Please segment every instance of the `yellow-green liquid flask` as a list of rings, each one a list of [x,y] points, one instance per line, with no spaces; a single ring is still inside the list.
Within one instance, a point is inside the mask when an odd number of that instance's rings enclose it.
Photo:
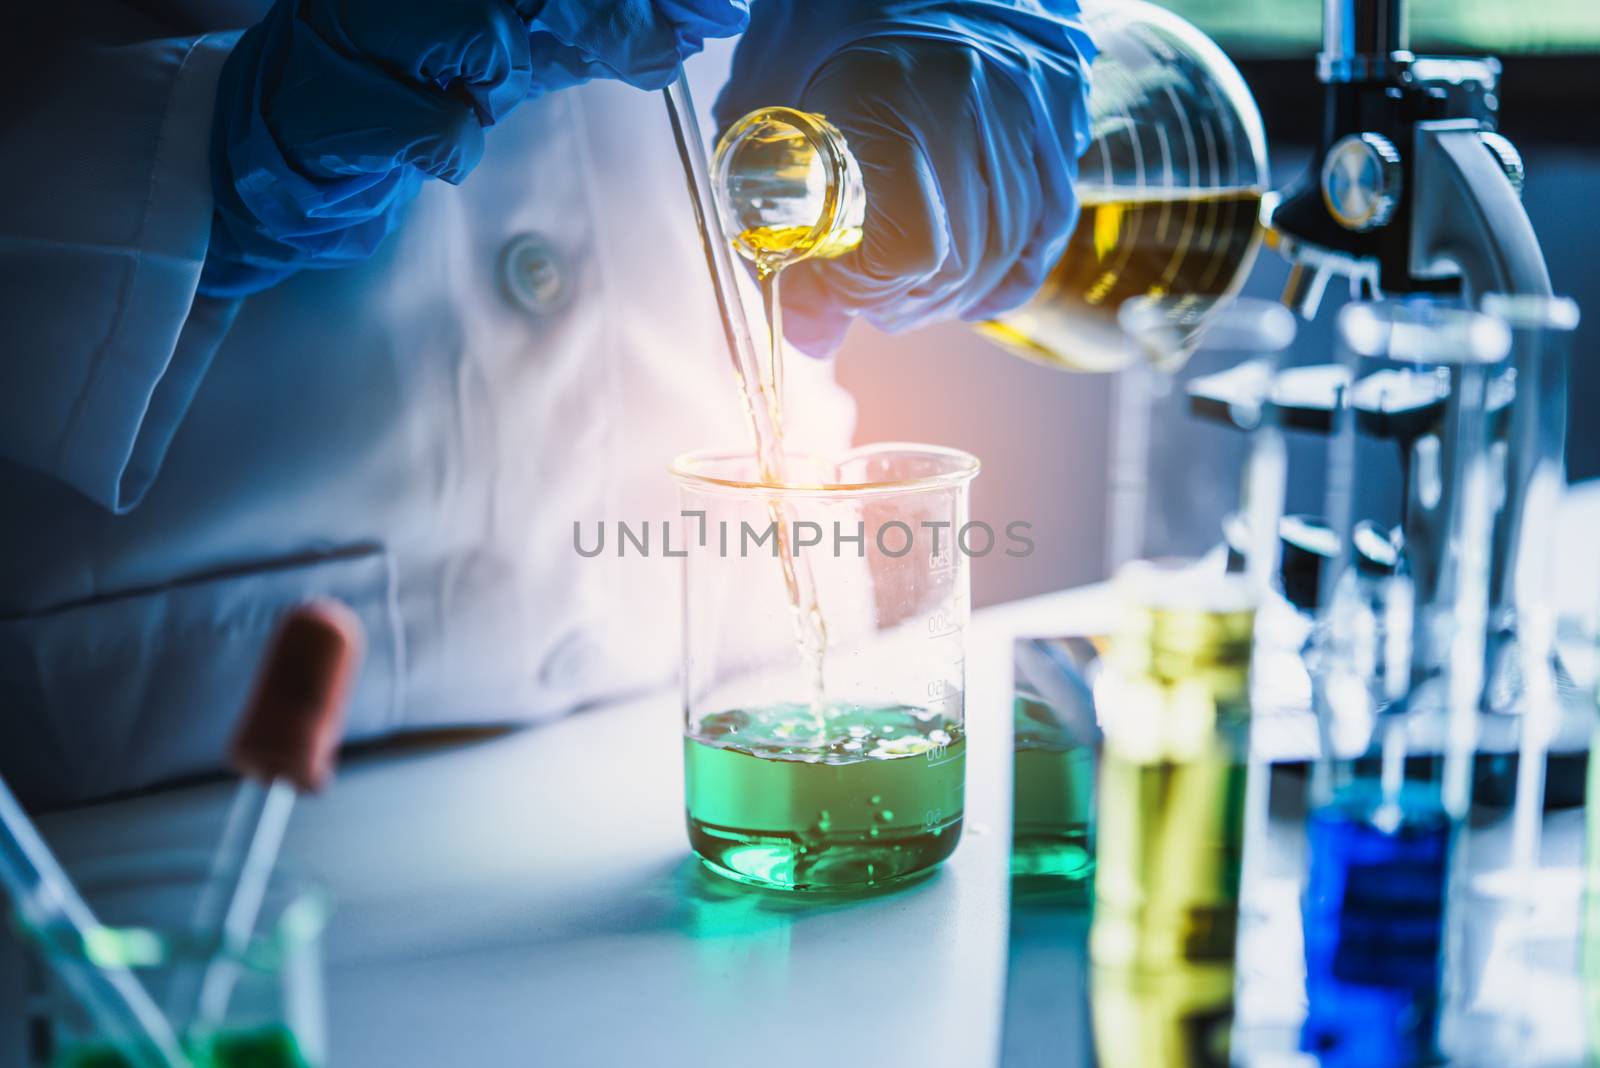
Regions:
[[[1071,371],[1113,371],[1131,362],[1115,319],[1120,305],[1135,296],[1194,301],[1197,307],[1219,307],[1238,293],[1262,244],[1261,214],[1270,178],[1261,116],[1240,74],[1219,47],[1191,24],[1157,5],[1137,0],[1084,4],[1083,23],[1099,49],[1089,69],[1088,144],[1078,164],[1074,194],[1081,210],[1064,251],[1030,301],[975,328],[1011,353]],[[713,179],[724,223],[737,249],[764,271],[810,256],[831,257],[850,251],[861,243],[864,198],[859,171],[843,137],[824,117],[781,106],[759,109],[733,125],[719,144]],[[971,115],[951,114],[950,123],[973,122]]]
[[[1095,692],[1105,735],[1099,790],[1094,916],[1090,939],[1095,1032],[1098,1061],[1109,1068],[1227,1064],[1233,997],[1239,885],[1244,833],[1249,663],[1254,614],[1233,576],[1218,579],[1218,597],[1148,596],[1168,582],[1181,591],[1186,580],[1161,578],[1159,565],[1129,565],[1145,573],[1134,583],[1126,621],[1107,649],[1106,672]]]
[[[1261,188],[1125,190],[1087,182],[1077,189],[1081,210],[1065,252],[1030,302],[975,328],[1013,353],[1068,370],[1109,371],[1126,364],[1128,351],[1119,338],[1116,313],[1123,302],[1136,296],[1191,297],[1201,303],[1234,294],[1253,262],[1260,243]],[[719,143],[713,174],[724,222],[735,248],[758,267],[769,325],[780,327],[776,280],[783,267],[807,258],[834,258],[856,249],[862,241],[865,195],[859,168],[843,135],[822,116],[776,106],[755,111],[733,125]]]

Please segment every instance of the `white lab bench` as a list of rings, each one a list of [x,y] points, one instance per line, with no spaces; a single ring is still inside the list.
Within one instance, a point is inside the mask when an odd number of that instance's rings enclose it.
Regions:
[[[999,1050],[1007,947],[1012,636],[1094,628],[1108,611],[1103,593],[1088,588],[975,612],[967,650],[968,786],[964,838],[951,860],[926,880],[875,896],[842,900],[748,890],[708,874],[690,856],[684,831],[679,698],[675,689],[584,712],[551,725],[451,742],[380,750],[346,760],[333,790],[296,808],[284,861],[328,884],[338,905],[325,945],[334,1068],[465,1068],[472,1065],[588,1066],[863,1065],[977,1068],[994,1063]],[[99,855],[208,848],[216,840],[232,786],[218,781],[46,816],[41,827],[67,863]],[[14,945],[6,943],[0,978],[0,1067],[21,1063],[21,988]]]

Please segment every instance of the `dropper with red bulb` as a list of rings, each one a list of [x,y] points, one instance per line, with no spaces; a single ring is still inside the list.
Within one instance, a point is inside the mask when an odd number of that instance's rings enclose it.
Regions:
[[[340,601],[318,600],[293,608],[275,634],[230,747],[231,764],[244,776],[231,807],[209,878],[198,903],[193,928],[202,944],[213,947],[205,967],[175,976],[168,1010],[177,1033],[209,1033],[222,1023],[239,968],[237,958],[253,934],[295,800],[300,792],[319,792],[331,778],[342,733],[346,700],[363,652],[363,630],[355,613]]]

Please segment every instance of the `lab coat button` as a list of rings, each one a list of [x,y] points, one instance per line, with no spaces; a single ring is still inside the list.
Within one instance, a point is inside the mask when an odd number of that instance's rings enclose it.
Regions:
[[[580,632],[572,631],[561,637],[545,657],[539,669],[539,682],[545,687],[557,690],[566,690],[578,687],[588,675],[594,656],[593,644]]]
[[[565,303],[568,296],[567,274],[560,254],[547,238],[529,233],[515,236],[506,243],[501,255],[502,282],[508,299],[529,313],[543,315],[555,311]]]

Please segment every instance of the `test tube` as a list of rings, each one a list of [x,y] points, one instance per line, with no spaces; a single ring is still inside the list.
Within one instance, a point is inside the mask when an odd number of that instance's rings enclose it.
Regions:
[[[1547,784],[1561,800],[1562,774],[1580,758],[1595,719],[1593,702],[1563,679],[1554,644],[1556,591],[1552,537],[1565,484],[1564,440],[1568,362],[1579,313],[1574,302],[1562,297],[1488,295],[1480,308],[1510,329],[1513,374],[1505,376],[1499,401],[1509,415],[1495,431],[1509,442],[1506,493],[1521,506],[1501,509],[1496,535],[1514,542],[1513,551],[1495,555],[1484,697],[1477,717],[1477,748],[1472,779],[1471,816],[1458,834],[1446,940],[1446,1003],[1440,1031],[1443,1051],[1461,1064],[1548,1063],[1570,1059],[1572,1051],[1544,1045],[1567,1028],[1537,1026],[1553,1000],[1531,998],[1531,991],[1545,985],[1538,971],[1552,955],[1538,950],[1539,914],[1556,909],[1572,914],[1579,903],[1561,888],[1560,874],[1541,865]],[[1498,591],[1502,612],[1493,611]]]
[[[1231,1030],[1240,881],[1245,846],[1252,654],[1256,612],[1275,568],[1278,518],[1283,500],[1284,453],[1272,396],[1278,358],[1294,337],[1293,316],[1276,304],[1245,300],[1215,307],[1188,300],[1142,299],[1123,305],[1118,321],[1143,358],[1122,374],[1118,456],[1126,492],[1120,516],[1126,553],[1117,581],[1124,619],[1110,640],[1093,693],[1104,740],[1099,779],[1094,915],[1090,938],[1096,1047],[1101,1065],[1188,1064],[1200,1048],[1217,1064],[1226,1063]],[[1198,373],[1220,370],[1237,376],[1225,426],[1197,418],[1186,385]],[[1231,569],[1221,530],[1231,516],[1248,530],[1240,570]],[[1238,463],[1241,478],[1204,478],[1193,461],[1198,454]]]
[[[2,779],[0,782],[0,885],[12,899],[12,905],[30,935],[41,940],[64,939],[89,945],[101,926]],[[106,1041],[138,1068],[188,1068],[190,1063],[167,1020],[135,974],[118,961],[95,961],[91,967],[64,967],[59,970],[61,980],[94,1021]]]
[[[1093,820],[1096,762],[1100,733],[1094,714],[1092,681],[1100,667],[1093,638],[1080,635],[1055,638],[1016,639],[1013,650],[1013,806],[1011,878],[1028,881],[1030,888],[1058,890],[1084,904],[1094,869]]]
[[[1442,960],[1449,868],[1458,823],[1465,814],[1478,708],[1483,690],[1491,533],[1498,483],[1489,409],[1491,385],[1504,370],[1510,337],[1503,325],[1476,313],[1415,304],[1351,304],[1338,319],[1344,360],[1354,386],[1342,392],[1331,445],[1327,515],[1343,542],[1322,583],[1321,635],[1315,652],[1314,695],[1322,740],[1307,823],[1309,867],[1303,902],[1307,1005],[1300,1046],[1331,1068],[1395,1068],[1430,1061],[1437,1051],[1443,984]],[[1361,457],[1363,413],[1374,409],[1364,391],[1396,380],[1375,372],[1423,375],[1443,393],[1440,424],[1413,447],[1409,477],[1396,485],[1382,456]],[[1356,531],[1373,524],[1427,537],[1405,542],[1396,573],[1374,573],[1358,564]]]

